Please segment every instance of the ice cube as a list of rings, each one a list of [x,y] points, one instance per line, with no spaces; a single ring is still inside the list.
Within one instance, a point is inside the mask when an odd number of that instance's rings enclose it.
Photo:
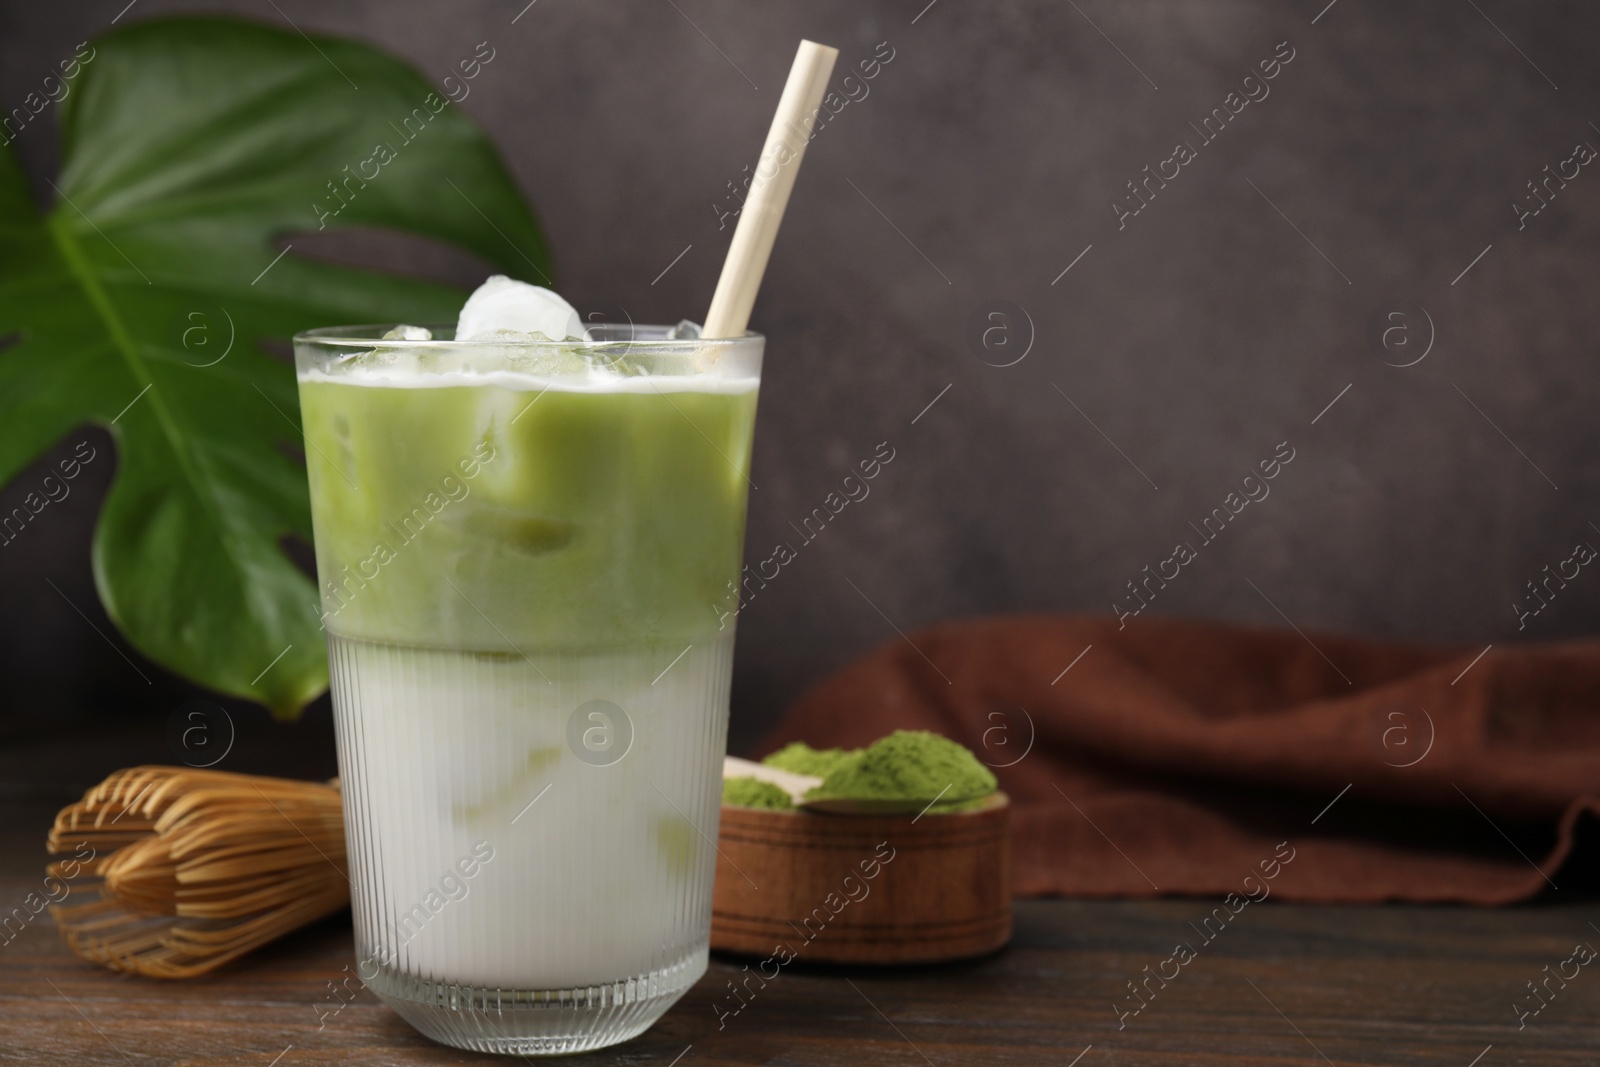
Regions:
[[[701,335],[702,326],[686,319],[669,329],[666,335],[666,340],[691,339],[698,339]]]
[[[500,341],[509,343],[524,342],[549,342],[561,339],[552,337],[540,330],[525,331],[505,328],[481,330],[474,337],[465,339],[477,340]]]
[[[394,340],[423,341],[432,340],[432,334],[430,330],[423,327],[408,325],[399,325],[381,335],[383,340]]]
[[[505,340],[510,335],[538,333],[550,339],[583,338],[585,334],[581,319],[575,309],[555,292],[501,275],[494,275],[487,279],[467,300],[460,313],[455,336],[457,340]]]

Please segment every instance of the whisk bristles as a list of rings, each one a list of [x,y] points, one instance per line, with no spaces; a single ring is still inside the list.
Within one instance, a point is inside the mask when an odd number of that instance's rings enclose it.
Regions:
[[[340,794],[334,785],[180,767],[142,766],[116,772],[59,813],[47,841],[51,854],[72,853],[75,858],[52,862],[48,871],[70,885],[67,901],[87,889],[94,899],[54,904],[51,912],[69,947],[81,957],[113,969],[164,978],[194,978],[348,904],[349,888]]]

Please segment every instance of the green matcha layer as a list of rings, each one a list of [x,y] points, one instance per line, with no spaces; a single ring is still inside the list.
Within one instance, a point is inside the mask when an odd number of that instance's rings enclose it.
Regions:
[[[614,390],[529,387],[506,374],[486,384],[407,386],[302,378],[300,390],[325,626],[343,636],[372,641],[512,654],[526,648],[571,650],[684,642],[731,625],[741,558],[756,389],[696,390],[679,378]]]

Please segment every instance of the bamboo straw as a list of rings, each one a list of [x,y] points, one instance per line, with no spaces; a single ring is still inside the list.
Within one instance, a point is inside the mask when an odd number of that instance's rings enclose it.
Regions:
[[[110,968],[166,979],[200,976],[295,929],[344,907],[350,899],[340,796],[333,785],[185,768],[149,766],[118,771],[59,813],[47,841],[50,852],[80,857],[51,863],[49,873],[68,880],[68,900],[87,892],[87,902],[54,904],[52,913],[69,947],[83,958]]]
[[[758,290],[838,53],[837,49],[803,39],[799,47],[751,183],[701,334],[707,338],[736,338],[744,335]]]

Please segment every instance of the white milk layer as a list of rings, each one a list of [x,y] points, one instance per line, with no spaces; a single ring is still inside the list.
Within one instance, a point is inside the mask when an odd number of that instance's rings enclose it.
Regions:
[[[521,656],[466,653],[358,642],[330,635],[330,654],[361,974],[381,966],[417,979],[503,990],[562,990],[693,968],[689,981],[704,968],[714,870],[733,634],[732,627],[688,646]]]

